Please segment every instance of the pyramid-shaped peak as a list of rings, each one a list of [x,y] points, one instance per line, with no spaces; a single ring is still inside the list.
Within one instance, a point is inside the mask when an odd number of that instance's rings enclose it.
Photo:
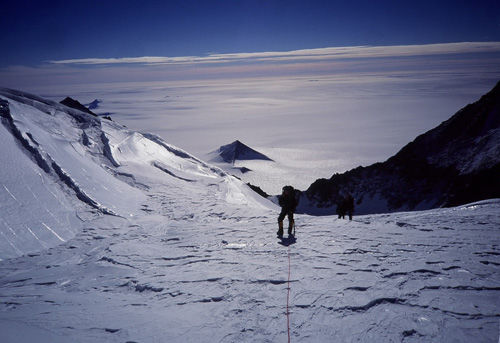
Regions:
[[[236,140],[229,144],[221,146],[218,151],[218,155],[222,158],[223,161],[229,163],[233,163],[238,160],[264,160],[273,161],[269,157],[251,148],[240,141]]]

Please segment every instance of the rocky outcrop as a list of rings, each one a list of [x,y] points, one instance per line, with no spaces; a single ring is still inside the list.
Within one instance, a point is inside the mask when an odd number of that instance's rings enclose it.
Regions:
[[[329,179],[316,180],[303,194],[299,211],[316,214],[334,214],[337,203],[343,195],[349,192],[356,198],[356,213],[372,213],[411,210],[420,210],[441,207],[454,206],[484,199],[500,197],[500,81],[492,90],[475,103],[468,105],[437,127],[421,135],[401,149],[398,153],[384,162],[365,167],[359,167],[342,174],[335,174]]]

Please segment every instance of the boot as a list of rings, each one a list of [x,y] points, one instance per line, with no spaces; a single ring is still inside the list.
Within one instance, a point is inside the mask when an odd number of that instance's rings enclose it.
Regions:
[[[283,235],[283,221],[279,221],[278,223],[279,227],[277,234],[278,237],[282,237]]]

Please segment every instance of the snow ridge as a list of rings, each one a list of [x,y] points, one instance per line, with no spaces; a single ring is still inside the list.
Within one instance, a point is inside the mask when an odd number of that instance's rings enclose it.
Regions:
[[[47,177],[54,186],[46,184],[50,190],[49,194],[62,191],[71,199],[70,206],[76,210],[76,218],[88,217],[87,212],[97,215],[109,215],[125,218],[130,218],[147,213],[144,204],[148,198],[156,196],[154,189],[159,185],[195,193],[213,189],[214,195],[225,202],[268,208],[275,206],[250,191],[246,185],[217,168],[205,163],[184,151],[166,143],[158,136],[131,131],[111,121],[101,120],[91,114],[28,94],[7,89],[0,89],[0,114],[5,131],[0,131],[2,139],[9,142],[13,136],[19,145],[4,146],[0,160],[3,166],[9,167],[10,161],[24,155],[35,162],[37,167],[31,166],[22,167],[36,172],[30,174],[29,188],[39,187],[36,174],[43,178]],[[0,232],[12,237],[8,242],[11,252],[0,252],[0,258],[32,252],[19,247],[25,243],[17,233],[17,223],[15,206],[24,206],[13,194],[18,189],[16,171],[6,168],[7,183],[3,185],[5,201],[13,202],[10,219],[4,224],[0,223]],[[56,239],[67,236],[49,226],[44,226],[45,215],[62,223],[60,219],[52,215],[55,209],[44,209],[44,204],[38,204],[42,213],[39,221],[33,218],[33,223],[50,232]],[[39,248],[44,248],[46,242],[38,239],[38,235],[28,226],[31,233],[28,237],[39,242]],[[22,191],[33,200],[48,196],[27,190]],[[192,187],[186,188],[186,183],[193,183]],[[12,151],[7,157],[6,150]],[[59,194],[51,197],[60,198]]]
[[[59,165],[52,161],[52,167],[55,172],[59,177],[61,181],[74,191],[78,199],[79,199],[85,203],[98,210],[104,214],[115,215],[117,214],[101,205],[95,200],[85,193],[85,191],[80,187],[76,181],[71,178],[69,174],[64,171]]]
[[[26,134],[29,140],[25,138],[21,132],[16,126],[10,112],[9,104],[6,100],[0,99],[0,116],[5,119],[8,126],[13,135],[17,138],[24,148],[26,148],[32,155],[36,161],[39,167],[43,169],[46,173],[50,173],[50,167],[48,162],[44,158],[38,149],[34,148],[30,141],[38,146],[38,144],[33,138],[30,134]]]
[[[57,175],[61,181],[74,191],[78,199],[86,203],[104,214],[116,215],[114,212],[101,205],[84,191],[76,181],[59,165],[53,160],[49,154],[45,152],[36,140],[35,140],[30,132],[22,132],[20,128],[16,124],[10,112],[8,102],[0,99],[0,104],[1,108],[0,115],[5,118],[9,128],[15,137],[19,140],[23,147],[27,149],[32,155],[36,161],[39,167],[49,174],[53,173]],[[77,118],[81,118],[79,115]]]

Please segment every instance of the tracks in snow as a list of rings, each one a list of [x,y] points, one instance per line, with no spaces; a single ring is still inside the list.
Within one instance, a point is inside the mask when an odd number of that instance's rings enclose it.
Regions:
[[[146,316],[152,326],[168,323],[168,338],[172,341],[184,341],[188,327],[213,336],[220,342],[281,340],[286,337],[285,314],[287,279],[287,250],[275,242],[275,213],[262,214],[246,213],[237,208],[224,210],[213,197],[205,204],[197,198],[176,200],[175,193],[157,194],[146,204],[149,211],[137,221],[105,217],[95,220],[92,225],[75,239],[49,251],[13,260],[15,267],[6,263],[0,264],[2,297],[1,313],[16,317],[39,307],[45,316],[36,319],[63,332],[77,332],[82,335],[106,337],[113,341],[127,340],[141,335],[139,329],[130,326],[130,318]],[[424,339],[445,341],[449,331],[465,326],[473,333],[492,332],[500,314],[498,301],[500,292],[498,287],[500,243],[491,232],[498,232],[498,222],[473,227],[456,224],[456,217],[437,216],[423,224],[412,214],[397,214],[391,216],[373,216],[358,218],[351,222],[327,218],[297,217],[297,243],[289,248],[293,260],[290,299],[290,327],[293,341],[323,340],[333,336],[394,340]],[[98,310],[115,319],[87,318],[78,322],[67,315],[76,309],[93,313]],[[176,313],[184,316],[184,324],[176,327]],[[107,307],[99,308],[95,299],[105,301]]]

